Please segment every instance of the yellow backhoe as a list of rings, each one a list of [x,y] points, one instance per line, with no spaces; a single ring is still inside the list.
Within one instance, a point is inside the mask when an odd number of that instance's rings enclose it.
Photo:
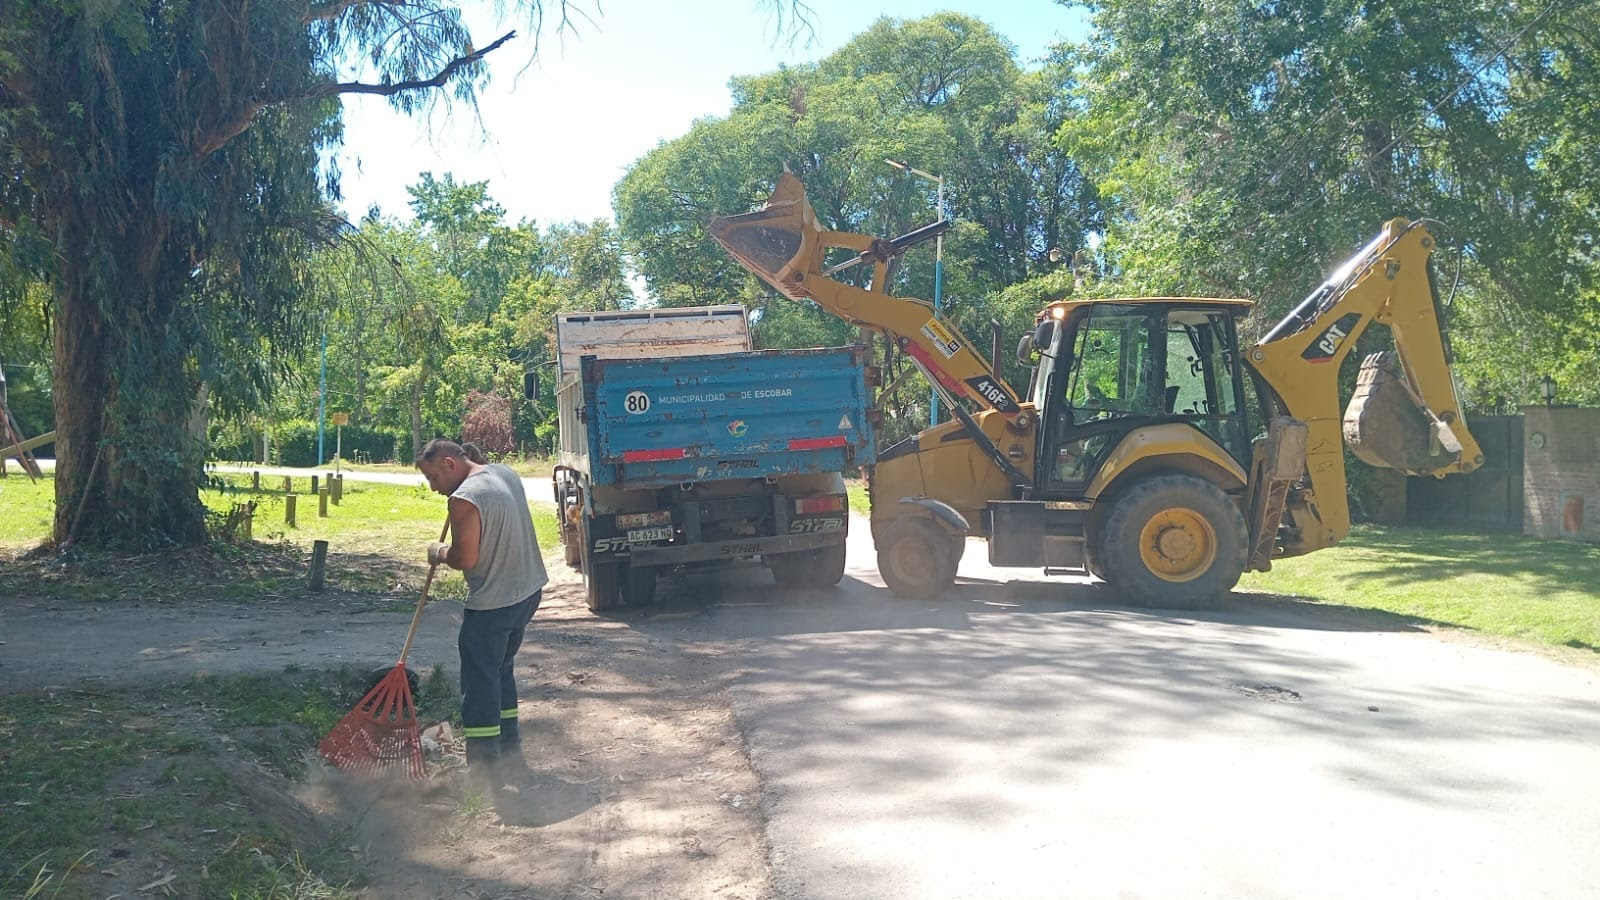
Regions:
[[[1441,329],[1429,262],[1435,240],[1421,223],[1395,219],[1253,346],[1240,347],[1236,326],[1251,305],[1248,300],[1171,297],[1057,301],[1043,308],[1017,349],[1034,370],[1026,397],[1013,390],[966,337],[925,301],[886,293],[904,252],[949,227],[942,221],[893,240],[830,230],[819,224],[799,179],[786,172],[761,210],[714,220],[709,230],[737,261],[789,298],[812,300],[835,315],[881,334],[916,362],[956,416],[882,451],[870,471],[871,521],[881,575],[896,595],[935,598],[951,585],[969,534],[987,538],[990,564],[1090,573],[1114,585],[1131,604],[1169,608],[1202,608],[1228,592],[1246,570],[1269,570],[1273,561],[1334,545],[1349,529],[1343,443],[1372,465],[1437,476],[1472,471],[1484,461],[1461,410]],[[1395,350],[1364,359],[1350,404],[1341,417],[1337,373],[1363,331],[1374,321],[1391,329]],[[980,407],[969,413],[957,396]]]

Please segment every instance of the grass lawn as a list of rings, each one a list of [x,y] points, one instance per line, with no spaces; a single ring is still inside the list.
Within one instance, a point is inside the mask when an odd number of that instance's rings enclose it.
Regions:
[[[151,562],[86,556],[71,574],[61,575],[52,569],[15,564],[0,568],[0,594],[71,595],[103,600],[136,596],[151,599],[180,599],[198,588],[214,599],[247,600],[260,594],[299,589],[314,540],[329,541],[328,584],[335,589],[404,595],[418,587],[426,570],[424,546],[438,537],[446,515],[446,500],[423,486],[402,486],[346,479],[340,504],[328,503],[328,517],[319,517],[319,498],[309,493],[309,478],[296,477],[296,526],[285,523],[287,502],[280,476],[262,476],[262,491],[252,490],[249,474],[222,473],[215,476],[227,489],[205,489],[200,494],[208,509],[222,516],[236,504],[256,502],[252,531],[254,544],[213,544],[209,559],[197,560],[193,579],[171,579],[171,569],[183,561],[169,556]],[[31,483],[14,475],[0,482],[0,555],[26,550],[41,543],[49,534],[55,505],[53,476]],[[534,499],[532,505],[541,547],[547,551],[558,543],[553,504]],[[464,599],[466,585],[459,575],[447,573],[435,581],[433,592],[438,599]],[[209,579],[199,573],[209,567],[216,571]],[[232,565],[215,566],[220,557]]]
[[[1340,546],[1276,563],[1271,572],[1246,574],[1239,588],[1346,606],[1384,611],[1488,634],[1600,652],[1600,547],[1572,542],[1539,540],[1521,535],[1454,533],[1405,527],[1358,526]]]
[[[184,896],[299,900],[353,898],[362,873],[336,835],[308,829],[304,819],[261,814],[286,808],[269,795],[304,777],[308,749],[348,711],[367,688],[367,673],[289,671],[285,673],[194,678],[178,683],[113,692],[76,690],[5,696],[0,708],[0,804],[6,811],[0,839],[0,897],[96,898],[105,896],[101,871],[118,871],[122,859],[160,856],[185,873]],[[453,719],[457,698],[453,681],[437,670],[421,680],[416,699],[422,721]]]

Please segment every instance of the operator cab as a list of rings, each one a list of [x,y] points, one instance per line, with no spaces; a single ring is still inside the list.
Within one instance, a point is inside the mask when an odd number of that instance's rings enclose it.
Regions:
[[[1249,466],[1250,452],[1235,321],[1249,309],[1250,301],[1179,298],[1141,298],[1111,301],[1061,301],[1043,310],[1030,344],[1040,353],[1030,398],[1042,415],[1035,482],[1041,499],[1079,499],[1118,444],[1136,430],[1154,425],[1181,424],[1199,430],[1242,466]]]

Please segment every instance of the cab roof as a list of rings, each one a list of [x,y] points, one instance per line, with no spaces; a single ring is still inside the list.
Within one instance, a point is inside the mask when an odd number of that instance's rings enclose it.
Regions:
[[[1052,301],[1036,315],[1036,322],[1048,318],[1063,318],[1074,309],[1085,306],[1107,304],[1145,304],[1178,303],[1197,306],[1214,306],[1228,309],[1236,315],[1243,314],[1255,301],[1242,298],[1214,298],[1171,296],[1151,296],[1145,297],[1110,298],[1088,298]]]

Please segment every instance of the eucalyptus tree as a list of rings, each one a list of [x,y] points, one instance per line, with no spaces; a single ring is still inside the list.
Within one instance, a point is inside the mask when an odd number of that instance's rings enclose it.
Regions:
[[[241,0],[99,3],[64,0],[13,0],[0,28],[0,227],[49,247],[49,255],[31,260],[33,273],[52,285],[57,511],[53,536],[64,540],[82,500],[82,541],[155,546],[204,540],[203,511],[197,493],[203,444],[185,432],[199,384],[235,374],[259,388],[269,380],[263,346],[292,347],[307,335],[308,259],[339,230],[326,203],[328,184],[318,176],[318,152],[339,137],[338,95],[354,92],[388,95],[405,108],[422,102],[413,92],[446,83],[468,92],[483,76],[478,61],[505,40],[474,44],[452,3],[248,2]],[[351,59],[371,61],[373,82],[340,70]],[[15,262],[15,243],[0,250]]]
[[[66,539],[73,511],[82,507],[86,543],[155,546],[203,541],[203,509],[198,498],[202,445],[184,429],[201,385],[225,376],[264,392],[272,366],[300,348],[316,319],[309,267],[316,247],[336,237],[341,227],[327,213],[334,177],[319,174],[319,154],[340,139],[339,96],[354,93],[384,96],[405,112],[425,107],[441,88],[468,102],[487,75],[481,60],[514,37],[472,35],[451,0],[7,0],[0,23],[0,269],[50,284],[57,452],[55,540]],[[536,33],[546,7],[566,15],[568,0],[516,0]]]

